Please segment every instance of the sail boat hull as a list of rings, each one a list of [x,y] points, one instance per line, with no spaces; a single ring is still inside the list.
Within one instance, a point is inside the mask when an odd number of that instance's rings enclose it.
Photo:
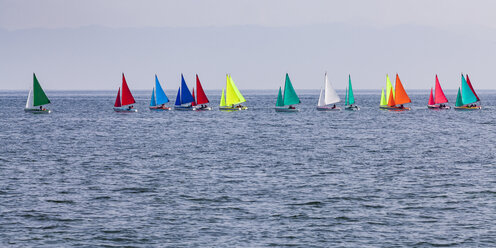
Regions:
[[[361,109],[357,106],[351,105],[349,105],[345,107],[345,110],[350,111],[357,111]]]
[[[125,107],[115,107],[112,109],[116,112],[138,112],[138,110],[134,108],[130,108],[132,109]]]
[[[50,114],[51,112],[51,110],[47,109],[42,109],[36,108],[38,109],[25,108],[24,111],[29,113],[38,114]]]
[[[245,106],[238,107],[234,107],[222,106],[218,108],[220,109],[219,110],[231,111],[235,111],[246,110],[249,108]]]
[[[471,107],[466,106],[463,106],[459,107],[454,107],[455,110],[465,111],[478,110],[479,110],[483,107],[479,106]]]
[[[428,109],[440,110],[444,110],[451,109],[451,107],[450,106],[446,106],[446,105],[442,107],[439,105],[428,105],[428,107],[427,105]]]
[[[275,111],[278,112],[299,112],[300,110],[296,108],[280,107],[275,107]]]
[[[194,110],[193,106],[174,106],[174,110],[179,111],[192,111]]]
[[[394,106],[392,107],[386,106],[382,106],[379,108],[388,110],[393,111],[408,111],[412,109],[409,107],[398,107]]]
[[[199,106],[195,106],[192,108],[196,111],[209,111],[213,110],[213,108],[208,106],[204,107]]]
[[[149,109],[153,111],[167,111],[171,110],[171,107],[161,106],[150,106]]]
[[[320,111],[341,111],[341,108],[339,107],[335,107],[335,108],[328,106],[317,106],[317,110]]]

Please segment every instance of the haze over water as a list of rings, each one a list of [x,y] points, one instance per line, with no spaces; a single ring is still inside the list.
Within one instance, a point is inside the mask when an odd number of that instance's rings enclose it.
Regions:
[[[300,113],[274,113],[276,91],[243,91],[251,110],[240,112],[151,112],[147,109],[150,92],[134,92],[139,112],[134,114],[120,114],[111,111],[116,92],[47,92],[53,113],[49,115],[33,115],[22,112],[28,92],[0,92],[0,198],[0,246],[27,247],[89,247],[102,246],[155,247],[258,247],[273,246],[322,247],[496,247],[496,167],[496,116],[494,91],[478,91],[483,107],[481,111],[466,112],[426,110],[428,91],[409,91],[413,111],[391,112],[378,110],[379,91],[354,91],[361,112],[320,113],[315,110],[318,91],[297,91],[302,101]],[[207,91],[213,106],[217,107],[221,93]],[[456,97],[454,91],[445,91],[452,106]],[[167,92],[172,101],[175,93]]]

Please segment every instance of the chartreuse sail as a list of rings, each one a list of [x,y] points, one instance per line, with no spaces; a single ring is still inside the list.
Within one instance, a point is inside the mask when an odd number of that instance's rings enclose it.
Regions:
[[[477,102],[478,100],[476,96],[468,84],[464,76],[462,74],[461,79],[462,79],[461,88],[461,98],[463,105],[465,105]]]
[[[352,86],[351,80],[351,76],[349,74],[349,82],[347,95],[348,99],[347,101],[347,105],[351,105],[355,103],[355,102]]]
[[[234,82],[230,76],[226,74],[226,95],[225,99],[226,103],[226,106],[239,104],[244,102],[246,101],[245,99],[236,86]]]
[[[383,88],[382,90],[380,104],[382,106],[387,106],[387,103],[384,90]]]
[[[50,101],[43,90],[38,80],[37,79],[35,74],[33,72],[33,106],[39,106],[47,104],[51,103],[50,102]]]
[[[458,91],[455,105],[457,107],[462,107],[464,105],[462,101],[462,97],[461,92],[459,87]]]
[[[392,91],[393,96],[393,100],[394,100],[395,94],[394,89],[390,80],[389,76],[387,74],[387,78],[386,81],[387,79],[386,95],[386,99],[390,100],[390,94]]]
[[[281,107],[284,106],[284,102],[282,94],[281,87],[279,89],[276,105],[277,107]]]
[[[221,101],[220,99],[220,105],[221,107],[226,106],[227,106],[224,92],[224,88],[222,91]]]
[[[286,72],[285,86],[284,90],[283,105],[291,105],[298,104],[301,102],[294,89],[291,82],[288,74]]]

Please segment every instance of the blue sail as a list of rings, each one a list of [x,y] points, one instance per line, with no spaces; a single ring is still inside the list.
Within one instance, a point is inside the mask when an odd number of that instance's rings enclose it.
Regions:
[[[156,105],[159,105],[164,104],[169,102],[169,100],[162,88],[160,84],[157,76],[155,74],[155,80],[156,98]]]
[[[181,104],[180,94],[181,88],[179,88],[178,91],[176,98],[175,104],[176,106],[180,106]]]
[[[152,91],[151,101],[150,102],[150,106],[156,106],[157,104],[155,97],[155,87]]]
[[[181,73],[181,81],[182,79],[181,86],[181,104],[191,103],[195,101],[191,93],[188,88],[184,79],[183,75]],[[176,104],[177,106],[177,101]]]

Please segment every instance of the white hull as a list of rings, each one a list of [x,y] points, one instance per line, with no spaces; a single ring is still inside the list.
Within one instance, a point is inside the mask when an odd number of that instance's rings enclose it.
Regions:
[[[42,110],[38,108],[25,108],[24,111],[29,113],[38,114],[50,114],[51,112],[52,111],[48,109],[44,109]]]
[[[195,105],[194,110],[197,111],[210,111],[214,109],[211,107],[203,107],[205,108],[197,107]]]
[[[331,108],[333,107],[325,106],[317,106],[317,110],[320,111],[341,111],[341,108],[339,107]]]
[[[113,108],[115,112],[138,112],[138,110],[134,108],[132,108],[130,109],[126,107],[126,108],[119,107],[115,107]]]
[[[448,106],[441,107],[438,105],[428,105],[428,107],[427,105],[428,109],[435,109],[439,110],[444,109],[449,109],[452,107]]]
[[[275,107],[275,111],[278,112],[299,112],[299,109],[295,108],[289,109],[291,108],[285,107]]]

